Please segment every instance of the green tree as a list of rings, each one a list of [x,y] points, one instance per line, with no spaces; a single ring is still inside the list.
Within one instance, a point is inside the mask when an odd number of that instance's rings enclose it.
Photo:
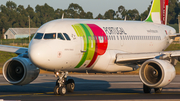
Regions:
[[[63,10],[58,8],[59,9],[55,10],[55,13],[54,18],[57,19],[62,18],[62,16],[64,13],[64,11]]]
[[[78,14],[83,13],[81,12],[85,12],[84,11],[81,6],[77,4],[71,3],[68,8],[70,10],[72,10]]]
[[[19,25],[19,27],[23,27],[23,28],[28,26],[27,23],[28,18],[26,17],[29,15],[27,11],[24,7],[23,5],[19,5],[17,9],[17,15],[18,13],[16,21],[17,20],[19,23],[18,27]],[[15,24],[14,26],[16,26]]]
[[[128,10],[127,14],[128,12],[127,16],[128,14],[129,20],[138,20],[139,18],[139,14],[138,10],[134,9],[132,10]]]
[[[178,22],[177,17],[179,13],[178,0],[169,0],[169,4],[168,13],[168,23],[170,24],[174,24]]]
[[[12,1],[7,1],[6,3],[6,7],[10,9],[11,10],[16,10],[17,6],[16,3],[15,3]]]
[[[68,8],[69,9],[64,10],[65,13],[65,17],[70,18],[85,18],[86,16],[86,14],[80,5],[72,3],[71,3]]]
[[[28,7],[27,6],[26,11],[28,15],[24,15],[26,16],[30,16],[31,20],[32,19],[35,17],[35,13],[33,8],[32,7],[31,8],[29,4]]]
[[[104,16],[100,14],[98,14],[98,16],[94,19],[104,19]]]
[[[116,11],[116,17],[119,18],[125,19],[126,13],[125,7],[121,5],[121,6],[118,7],[118,11]]]
[[[93,13],[92,12],[88,12],[87,11],[86,16],[85,18],[89,19],[93,19]]]
[[[54,19],[54,9],[51,7],[46,3],[42,6],[38,5],[35,7],[35,11],[37,14],[37,15],[39,18],[41,22],[41,25],[49,21]]]
[[[147,9],[148,10],[146,10],[141,14],[140,15],[140,19],[143,21],[146,19],[150,11],[152,3],[152,0],[151,3]]]
[[[104,15],[105,19],[109,19],[113,20],[115,15],[115,11],[111,9],[107,11],[106,11]]]

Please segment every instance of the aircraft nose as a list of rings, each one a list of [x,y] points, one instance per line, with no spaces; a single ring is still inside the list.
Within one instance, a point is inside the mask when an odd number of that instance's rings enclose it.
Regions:
[[[43,46],[42,46],[37,43],[35,44],[31,44],[29,47],[29,57],[30,59],[36,66],[41,67],[42,67],[43,63],[43,59],[45,58],[43,54]]]

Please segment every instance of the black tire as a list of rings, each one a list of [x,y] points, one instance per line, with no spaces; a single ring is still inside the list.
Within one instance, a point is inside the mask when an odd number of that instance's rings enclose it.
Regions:
[[[147,86],[144,84],[143,85],[143,89],[144,93],[150,93],[151,92],[151,88]]]
[[[66,88],[64,87],[59,87],[59,94],[61,95],[65,95],[66,93]]]
[[[59,91],[59,86],[56,85],[54,88],[54,93],[55,95],[59,95],[60,94]]]
[[[56,85],[59,86],[58,80],[60,79],[57,79],[56,81]]]
[[[69,92],[73,92],[75,88],[75,84],[73,79],[68,79],[67,84],[67,91]]]
[[[162,92],[162,88],[154,88],[155,93],[161,93]]]

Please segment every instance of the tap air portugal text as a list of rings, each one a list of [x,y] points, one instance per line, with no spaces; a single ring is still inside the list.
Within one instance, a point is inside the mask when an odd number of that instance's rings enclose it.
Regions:
[[[57,96],[58,94],[63,95],[67,92],[73,92],[75,87],[75,83],[73,79],[66,79],[69,71],[81,72],[86,70],[96,72],[110,72],[133,71],[140,68],[139,74],[140,78],[144,85],[143,87],[144,93],[150,93],[152,88],[158,93],[162,91],[162,87],[166,86],[174,79],[175,75],[175,69],[174,67],[179,59],[180,51],[164,51],[173,41],[173,39],[179,35],[173,28],[166,25],[167,21],[168,9],[168,0],[154,0],[152,4],[151,10],[146,20],[144,21],[130,21],[108,20],[97,20],[75,19],[60,19],[51,21],[46,23],[39,28],[34,37],[31,41],[28,48],[16,47],[10,46],[0,45],[0,50],[2,51],[13,52],[20,55],[11,59],[6,62],[3,67],[3,75],[6,80],[11,84],[16,85],[24,85],[28,84],[37,78],[39,72],[39,68],[42,69],[54,72],[58,78],[56,82],[56,86],[54,88],[54,92]]]

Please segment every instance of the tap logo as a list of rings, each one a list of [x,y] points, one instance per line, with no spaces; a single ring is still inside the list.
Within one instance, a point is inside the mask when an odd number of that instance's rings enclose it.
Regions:
[[[82,37],[84,42],[84,48],[85,52],[84,52],[80,61],[75,68],[82,68],[84,67],[89,68],[94,64],[96,60],[99,55],[103,55],[106,52],[108,44],[108,40],[106,35],[104,31],[98,26],[94,24],[74,24],[76,25],[72,25],[72,26],[76,32],[76,33],[78,37]]]

